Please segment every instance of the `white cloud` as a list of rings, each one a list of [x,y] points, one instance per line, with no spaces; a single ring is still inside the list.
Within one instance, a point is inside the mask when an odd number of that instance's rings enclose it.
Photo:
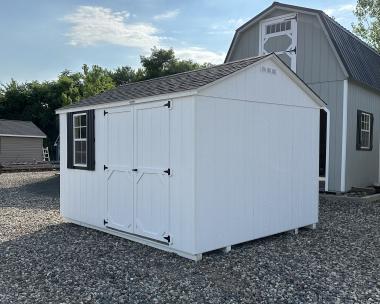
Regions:
[[[155,27],[150,24],[144,23],[125,23],[130,16],[129,12],[125,11],[114,12],[111,9],[98,6],[79,6],[76,11],[72,14],[66,16],[62,19],[72,25],[70,31],[67,35],[70,40],[70,44],[76,46],[89,46],[103,43],[107,43],[132,47],[140,48],[144,50],[148,50],[152,47],[160,44],[160,37],[156,35],[158,31]]]
[[[222,52],[215,52],[199,47],[190,47],[186,48],[177,48],[179,49],[174,48],[174,49],[176,56],[182,59],[190,59],[196,62],[201,63],[206,63],[204,62],[215,64],[220,64],[224,62],[225,56],[226,54]]]
[[[227,20],[227,23],[234,27],[234,28],[238,28],[239,27],[245,23],[245,20],[243,18],[239,18],[237,19],[231,19]]]
[[[355,17],[353,11],[355,10],[356,4],[354,3],[347,3],[342,5],[334,6],[330,7],[323,10],[326,14],[333,18],[342,25],[347,28],[350,28],[353,21],[354,22],[355,21]]]
[[[214,24],[211,27],[211,31],[208,31],[208,34],[230,34],[232,33],[238,28],[245,23],[246,20],[242,18],[235,19],[233,18],[220,23]]]
[[[168,11],[158,15],[156,15],[152,18],[155,20],[162,20],[175,18],[181,12],[179,11],[181,10],[178,9],[174,10]]]
[[[353,3],[348,3],[346,4],[345,4],[338,6],[327,8],[323,10],[327,15],[331,16],[335,14],[348,13],[352,12],[355,8],[355,4]]]
[[[168,48],[168,42],[174,39],[170,37],[158,36],[158,30],[152,24],[131,22],[129,18],[134,18],[134,15],[126,11],[112,11],[111,9],[98,6],[79,6],[73,13],[64,17],[63,20],[71,25],[70,31],[66,34],[69,38],[69,43],[74,46],[90,46],[100,44],[111,44],[120,45],[128,47],[135,47],[141,49],[143,53],[149,54],[149,50],[154,46],[164,48]],[[214,64],[224,63],[225,53],[221,52],[214,52],[201,47],[187,47],[183,46],[174,49],[176,56],[182,59],[190,59],[201,64],[207,62]],[[175,10],[161,15],[155,16],[157,20],[172,18],[179,14],[179,10]],[[243,21],[231,19],[227,22],[229,26],[234,26]],[[184,41],[182,45],[187,45]]]

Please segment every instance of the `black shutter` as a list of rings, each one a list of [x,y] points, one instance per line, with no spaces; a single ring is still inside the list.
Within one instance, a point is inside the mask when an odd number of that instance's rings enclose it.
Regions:
[[[361,150],[361,117],[362,111],[358,110],[357,113],[357,126],[356,143],[356,148],[357,150]]]
[[[74,168],[73,161],[73,113],[69,113],[65,114],[67,115],[67,168],[71,168],[70,169]]]
[[[373,132],[374,118],[373,114],[370,114],[370,150],[374,149],[373,148]]]
[[[86,110],[87,116],[87,128],[88,132],[87,145],[87,169],[90,170],[95,170],[95,115],[94,110],[88,110],[87,112]]]

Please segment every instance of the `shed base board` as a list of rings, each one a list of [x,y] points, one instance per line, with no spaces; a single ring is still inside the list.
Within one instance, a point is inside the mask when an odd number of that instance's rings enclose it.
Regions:
[[[196,261],[200,261],[202,258],[202,254],[192,254],[188,253],[172,248],[167,245],[148,239],[134,235],[110,229],[102,228],[79,221],[64,217],[64,221],[88,228],[93,229],[113,235],[126,239],[156,248],[167,252],[171,252],[176,254],[182,257]]]

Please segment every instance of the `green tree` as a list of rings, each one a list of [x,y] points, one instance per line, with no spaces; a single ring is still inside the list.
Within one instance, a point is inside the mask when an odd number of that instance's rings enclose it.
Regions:
[[[7,83],[0,86],[0,118],[32,121],[47,134],[48,138],[46,144],[51,148],[59,132],[57,115],[55,113],[56,109],[79,101],[84,98],[92,96],[113,88],[118,85],[187,71],[207,66],[208,64],[201,65],[190,60],[179,60],[172,49],[168,50],[153,48],[151,55],[146,57],[141,56],[141,60],[142,68],[134,69],[128,66],[122,66],[114,70],[109,70],[96,65],[90,67],[84,64],[81,72],[73,72],[66,70],[59,74],[57,80],[41,82],[35,81],[24,83],[19,83],[12,79]]]
[[[144,56],[140,56],[140,59],[145,75],[144,79],[149,79],[157,77],[169,75],[192,70],[208,66],[211,65],[206,63],[200,64],[196,63],[191,60],[181,60],[175,57],[173,49],[166,50],[164,49],[158,49],[154,47],[150,56],[146,57]]]
[[[64,70],[59,76],[57,82],[57,90],[60,91],[60,96],[62,105],[68,105],[80,101],[83,97],[83,77],[81,73],[72,73],[68,70]]]
[[[94,65],[90,69],[85,63],[82,68],[83,72],[83,97],[85,98],[90,97],[103,92],[111,89],[115,87],[115,85],[111,76],[111,72],[106,69],[99,67],[101,66]]]
[[[357,24],[353,24],[353,30],[355,34],[356,34],[372,46],[380,53],[380,0],[358,0],[354,13],[358,19]]]
[[[117,86],[126,83],[128,83],[136,81],[136,71],[131,68],[132,67],[126,66],[121,66],[123,67],[118,67],[115,71],[111,72],[111,74],[110,75],[113,81]]]

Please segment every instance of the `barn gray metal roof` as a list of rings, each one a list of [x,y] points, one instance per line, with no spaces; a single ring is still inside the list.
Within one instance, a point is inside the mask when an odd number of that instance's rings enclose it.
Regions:
[[[7,136],[30,137],[41,137],[45,138],[46,136],[34,123],[30,121],[10,120],[0,119],[0,136]]]
[[[129,100],[146,97],[171,93],[179,92],[196,89],[236,72],[270,55],[265,56],[250,58],[223,64],[206,68],[190,71],[143,81],[125,84],[91,97],[84,99],[79,102],[60,108],[62,109],[66,109],[120,101]]]
[[[350,78],[372,88],[380,91],[380,55],[377,51],[361,40],[356,36],[322,11],[314,9],[298,6],[280,3],[278,2],[273,2],[273,4],[265,10],[247,22],[237,29],[226,58],[229,58],[229,54],[231,53],[233,43],[237,38],[238,33],[257,20],[275,7],[308,12],[319,15],[334,46]]]

